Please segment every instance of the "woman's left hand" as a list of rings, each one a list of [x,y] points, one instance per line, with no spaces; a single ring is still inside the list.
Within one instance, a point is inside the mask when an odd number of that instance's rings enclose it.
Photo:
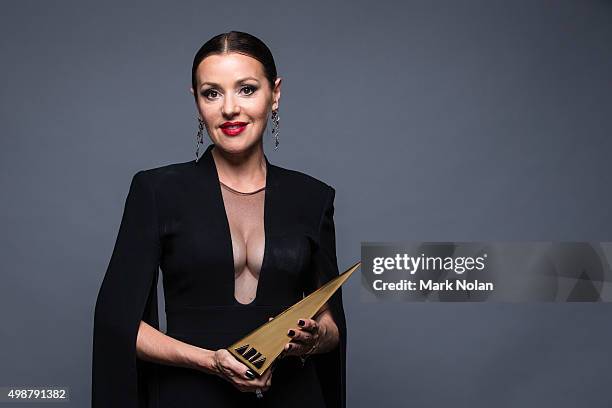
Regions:
[[[292,340],[284,347],[283,354],[286,356],[290,355],[301,356],[313,353],[319,345],[320,340],[324,335],[325,328],[316,321],[316,320],[303,318],[303,319],[298,320],[296,328],[291,329],[286,333]]]

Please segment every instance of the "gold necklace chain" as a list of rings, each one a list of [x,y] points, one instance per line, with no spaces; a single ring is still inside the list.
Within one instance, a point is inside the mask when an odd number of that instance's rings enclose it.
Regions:
[[[265,186],[252,192],[243,192],[236,190],[232,188],[220,181],[219,182],[220,184],[230,191],[237,194],[244,195],[250,195],[255,194],[265,189],[267,187]]]

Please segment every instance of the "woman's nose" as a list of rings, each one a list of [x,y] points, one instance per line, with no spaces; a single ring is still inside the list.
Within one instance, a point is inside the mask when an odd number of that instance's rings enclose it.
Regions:
[[[240,108],[239,106],[234,99],[235,98],[231,95],[227,95],[229,96],[225,97],[222,109],[222,112],[224,116],[228,116],[230,117],[234,116],[238,113],[239,113]]]

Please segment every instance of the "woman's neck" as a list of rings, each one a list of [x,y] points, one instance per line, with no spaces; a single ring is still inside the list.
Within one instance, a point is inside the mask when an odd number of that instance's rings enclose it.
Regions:
[[[219,180],[226,185],[238,191],[253,191],[264,187],[266,182],[266,164],[262,144],[254,146],[250,151],[246,151],[236,154],[225,152],[220,149],[216,146],[212,148],[211,152],[219,176]]]

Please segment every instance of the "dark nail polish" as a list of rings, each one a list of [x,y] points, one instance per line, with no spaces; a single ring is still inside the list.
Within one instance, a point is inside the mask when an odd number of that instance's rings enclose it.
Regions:
[[[289,336],[293,337],[295,334],[294,330],[290,329],[292,330],[289,330],[288,334]]]
[[[248,369],[245,374],[249,379],[254,379],[255,377],[253,372],[249,369]]]
[[[303,319],[302,321],[301,318],[298,322],[299,327],[300,326],[304,326],[305,323]]]

